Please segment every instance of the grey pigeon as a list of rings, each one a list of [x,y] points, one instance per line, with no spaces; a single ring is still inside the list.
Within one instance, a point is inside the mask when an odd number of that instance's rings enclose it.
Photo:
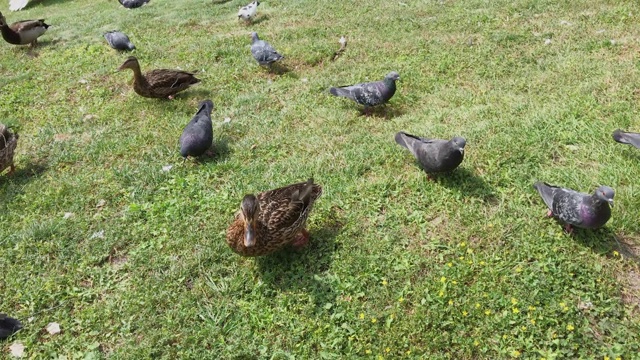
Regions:
[[[132,43],[127,35],[119,31],[113,30],[114,31],[109,31],[104,34],[104,37],[107,41],[110,46],[114,49],[122,51],[126,51],[135,49],[135,45]]]
[[[201,101],[197,112],[184,129],[179,141],[180,143],[180,153],[185,159],[189,156],[196,157],[201,155],[207,151],[211,146],[213,141],[213,136],[211,114],[214,105],[212,101],[207,99],[208,100]]]
[[[404,132],[398,132],[395,136],[395,141],[400,145],[408,149],[417,159],[424,170],[427,174],[436,173],[449,172],[458,167],[463,160],[464,156],[464,149],[467,141],[461,137],[454,137],[450,140],[432,139],[418,137]]]
[[[536,182],[533,186],[538,191],[549,210],[547,215],[555,217],[565,224],[565,230],[571,234],[572,226],[588,229],[593,229],[601,227],[611,218],[611,211],[610,206],[613,206],[613,200],[615,193],[612,188],[605,186],[598,187],[592,195],[582,193],[569,189],[555,186],[542,182]]]
[[[399,73],[392,71],[381,81],[357,84],[349,86],[335,87],[330,88],[330,93],[335,96],[348,98],[353,100],[359,104],[364,105],[366,113],[368,108],[383,104],[390,100],[396,92],[396,81],[400,79]]]
[[[255,60],[262,66],[270,66],[271,64],[284,58],[281,54],[280,54],[267,42],[259,39],[258,35],[255,31],[251,33],[252,39],[251,52]]]
[[[144,5],[150,1],[151,0],[118,0],[121,5],[126,8],[131,9],[140,7]]]
[[[16,319],[9,317],[5,314],[0,313],[0,340],[7,338],[22,328],[22,324]]]
[[[616,129],[612,134],[613,138],[616,142],[624,144],[628,144],[640,149],[640,133],[624,132],[620,129]]]

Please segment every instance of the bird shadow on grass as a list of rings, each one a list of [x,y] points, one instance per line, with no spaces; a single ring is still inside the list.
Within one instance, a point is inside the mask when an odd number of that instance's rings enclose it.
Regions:
[[[328,270],[333,260],[333,255],[337,248],[335,240],[343,228],[343,222],[336,218],[333,211],[334,216],[323,223],[321,228],[311,232],[310,242],[304,249],[298,250],[288,248],[270,255],[256,259],[257,268],[263,281],[269,286],[276,290],[283,291],[301,291],[309,293],[313,299],[316,313],[323,311],[325,304],[335,302],[336,294],[330,285],[319,276]]]
[[[640,149],[637,149],[633,147],[629,147],[628,149],[625,149],[624,153],[625,157],[636,161],[640,161]]]
[[[226,3],[232,0],[212,0],[212,4],[217,4],[215,5],[222,4]]]
[[[491,187],[480,177],[475,174],[471,171],[465,168],[458,168],[450,173],[430,175],[436,182],[448,188],[458,188],[463,194],[479,198],[484,202],[493,202],[496,198]]]
[[[276,62],[276,63],[271,64],[271,66],[267,68],[269,74],[278,75],[280,76],[285,74],[294,75],[293,77],[296,78],[298,76],[293,73],[291,73],[291,69],[285,65]]]
[[[215,139],[211,147],[202,155],[196,160],[201,163],[208,163],[217,162],[224,159],[228,158],[230,154],[229,139],[228,137],[220,137],[222,138]]]
[[[619,236],[610,229],[606,227],[594,230],[574,228],[573,233],[573,238],[581,244],[589,248],[597,254],[609,256],[615,249],[622,257],[633,260],[635,263],[640,265],[640,258],[637,253],[637,249],[639,246],[631,243],[621,236]]]
[[[46,171],[49,167],[43,162],[39,162],[35,163],[30,163],[25,166],[17,166],[14,172],[10,175],[8,175],[8,169],[2,172],[4,175],[0,174],[0,188],[6,184],[7,184],[7,189],[3,193],[5,200],[0,200],[0,203],[4,203],[8,197],[13,197],[22,191],[27,183],[31,181],[34,177],[38,177]],[[12,191],[12,188],[19,189],[18,191]]]
[[[256,25],[269,20],[269,15],[267,14],[263,14],[258,17],[257,17],[251,21],[251,25]]]

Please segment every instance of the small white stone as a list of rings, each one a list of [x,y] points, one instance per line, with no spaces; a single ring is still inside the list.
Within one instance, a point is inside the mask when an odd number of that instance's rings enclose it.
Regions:
[[[229,123],[231,120],[231,118],[229,117],[225,117],[223,121],[223,123]]]
[[[74,216],[74,213],[70,212],[65,212],[63,216],[63,219],[68,219]]]
[[[17,358],[21,358],[24,354],[25,347],[22,343],[18,342],[14,342],[9,348],[12,356]]]
[[[562,25],[570,26],[573,24],[565,20],[561,20],[560,23]]]
[[[103,239],[105,238],[104,231],[105,230],[101,230],[97,232],[95,232],[91,235],[90,239],[92,239],[96,238]]]
[[[552,42],[552,40],[548,38],[546,40],[545,38],[544,44],[546,45],[550,45]]]
[[[597,34],[601,34],[607,31],[604,29],[600,29],[596,31]]]
[[[51,335],[55,335],[60,333],[61,332],[60,325],[56,322],[52,322],[48,324],[46,328],[47,332]]]
[[[301,81],[305,83],[308,82],[308,78],[302,78]]]
[[[172,168],[174,166],[170,165],[166,165],[162,167],[162,171],[165,172],[169,172]]]
[[[87,84],[88,82],[88,81],[84,79],[80,79],[79,82],[79,83],[83,84]]]

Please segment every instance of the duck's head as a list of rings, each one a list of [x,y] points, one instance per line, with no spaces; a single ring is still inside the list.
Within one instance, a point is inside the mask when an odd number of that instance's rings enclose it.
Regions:
[[[244,197],[241,204],[241,213],[242,219],[244,223],[245,228],[244,237],[244,247],[251,247],[255,245],[256,239],[256,224],[259,211],[259,204],[258,200],[255,195],[249,194]]]
[[[606,202],[611,206],[613,206],[614,202],[615,191],[611,188],[607,186],[601,186],[596,189],[595,194],[597,198]]]
[[[133,56],[129,56],[125,61],[118,69],[118,71],[121,71],[125,69],[132,69],[139,68],[139,64],[137,58]]]

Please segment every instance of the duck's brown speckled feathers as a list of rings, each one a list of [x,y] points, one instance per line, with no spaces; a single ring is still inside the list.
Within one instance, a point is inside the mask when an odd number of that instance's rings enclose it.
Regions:
[[[306,221],[315,201],[322,193],[322,186],[313,183],[313,178],[308,181],[291,185],[261,193],[256,195],[260,207],[255,217],[255,244],[249,247],[245,246],[245,233],[246,225],[241,211],[237,213],[233,222],[228,229],[226,241],[233,251],[243,256],[261,256],[274,252],[295,241],[298,235],[306,232],[305,227]]]
[[[192,85],[201,82],[194,75],[194,73],[179,70],[163,69],[158,69],[150,71],[143,75],[141,72],[138,60],[132,56],[127,59],[119,69],[120,70],[128,68],[134,72],[134,91],[141,96],[151,98],[169,98],[178,93],[186,89]]]

